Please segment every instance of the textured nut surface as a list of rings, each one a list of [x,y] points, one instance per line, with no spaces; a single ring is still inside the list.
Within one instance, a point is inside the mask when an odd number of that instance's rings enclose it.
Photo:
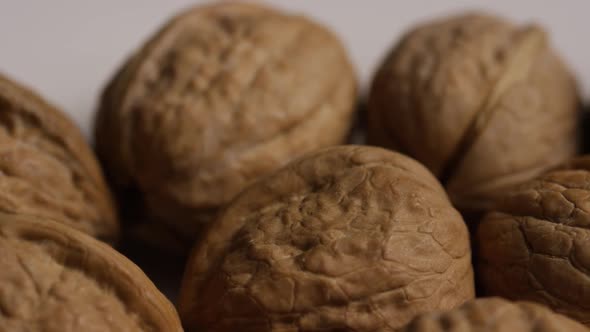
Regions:
[[[479,256],[479,277],[486,293],[514,299],[530,300],[546,304],[558,312],[572,317],[588,325],[590,324],[590,162],[589,155],[576,159],[563,167],[549,172],[507,193],[497,210],[486,215],[478,230]]]
[[[194,8],[174,18],[128,61],[105,91],[97,120],[96,135],[99,154],[119,188],[136,187],[151,217],[180,236],[192,236],[218,209],[253,179],[279,167],[295,156],[319,147],[343,142],[351,125],[356,93],[355,76],[344,49],[336,37],[324,28],[303,17],[290,15],[252,4],[229,3]]]
[[[0,213],[0,302],[0,331],[23,332],[79,332],[126,331],[175,332],[182,331],[178,316],[173,307],[142,272],[139,268],[107,245],[69,227],[48,220]]]
[[[424,314],[416,318],[400,331],[403,332],[520,332],[560,332],[564,331],[575,332],[589,331],[585,326],[564,316],[555,313],[543,306],[528,302],[512,302],[499,298],[483,298],[471,301],[456,309],[446,312],[436,312]]]
[[[247,188],[228,207],[197,244],[188,263],[181,290],[179,308],[185,327],[191,331],[391,331],[405,324],[418,313],[435,309],[450,309],[474,297],[473,275],[467,230],[458,212],[453,208],[440,184],[423,166],[411,159],[397,153],[374,147],[341,146],[326,149],[307,155]]]
[[[118,223],[113,202],[95,157],[76,126],[61,112],[24,87],[0,75],[0,211],[50,218],[106,241],[113,242],[118,234]]]
[[[550,48],[545,33],[538,26],[517,27],[498,18],[476,14],[467,14],[423,25],[409,32],[387,57],[374,78],[369,101],[369,142],[402,151],[424,163],[445,185],[451,199],[460,210],[477,210],[489,207],[495,196],[509,186],[525,181],[572,156],[576,148],[577,92],[574,80]]]

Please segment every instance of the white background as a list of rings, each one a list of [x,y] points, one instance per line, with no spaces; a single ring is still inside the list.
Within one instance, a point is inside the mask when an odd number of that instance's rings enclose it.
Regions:
[[[139,45],[172,15],[181,9],[205,1],[169,0],[0,0],[0,71],[32,87],[70,114],[88,135],[97,97],[103,86],[126,56]],[[389,47],[413,24],[437,15],[445,15],[466,10],[488,10],[523,23],[532,20],[543,24],[550,33],[553,43],[576,72],[585,96],[590,96],[590,0],[551,1],[547,0],[504,0],[488,1],[454,0],[450,1],[432,0],[397,1],[393,0],[269,0],[268,3],[311,16],[336,30],[349,49],[365,88],[374,68]]]

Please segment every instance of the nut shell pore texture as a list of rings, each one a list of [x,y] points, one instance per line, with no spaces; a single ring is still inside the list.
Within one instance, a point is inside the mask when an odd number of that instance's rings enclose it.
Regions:
[[[528,302],[512,302],[499,298],[484,298],[471,301],[456,309],[446,312],[436,312],[423,314],[416,318],[399,332],[517,332],[560,332],[564,331],[573,332],[587,332],[587,328],[579,323],[564,316],[556,313],[541,305]]]
[[[590,274],[590,175],[590,156],[583,156],[520,186],[504,196],[496,211],[488,213],[484,218],[478,230],[479,262],[480,279],[484,290],[488,295],[496,295],[512,299],[535,301],[547,305],[557,312],[567,315],[585,324],[590,325]]]
[[[467,230],[462,218],[451,205],[443,189],[430,172],[417,162],[397,153],[374,147],[342,146],[324,149],[306,156],[250,186],[236,198],[196,245],[185,272],[179,305],[181,315],[187,331],[346,331],[392,331],[402,326],[418,313],[436,309],[451,309],[474,297],[473,274]]]
[[[98,117],[96,131],[98,152],[118,188],[137,187],[150,216],[180,236],[191,240],[202,225],[210,220],[220,206],[226,203],[247,184],[259,176],[276,169],[294,157],[320,147],[343,143],[351,125],[356,96],[356,82],[353,69],[339,40],[324,28],[305,18],[281,13],[258,5],[233,3],[196,7],[174,18],[126,63],[105,91]]]
[[[21,332],[101,332],[105,331],[172,332],[182,331],[178,316],[173,307],[142,272],[139,268],[105,244],[66,226],[47,220],[12,215],[0,214],[0,311],[0,331]]]
[[[527,180],[573,156],[576,150],[576,126],[578,106],[577,90],[573,78],[549,46],[548,39],[542,29],[533,25],[520,28],[498,18],[476,14],[468,14],[426,24],[410,31],[386,59],[375,76],[369,99],[369,142],[404,152],[425,164],[445,185],[452,201],[461,211],[478,211],[489,207],[497,195],[510,186]]]
[[[79,130],[63,113],[47,103],[28,89],[0,75],[0,212],[12,213],[49,218],[111,243],[118,237],[119,227],[113,202],[96,159]]]

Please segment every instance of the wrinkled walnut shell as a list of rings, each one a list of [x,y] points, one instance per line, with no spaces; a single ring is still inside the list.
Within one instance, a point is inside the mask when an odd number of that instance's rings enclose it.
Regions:
[[[550,47],[542,29],[534,25],[517,27],[498,18],[483,15],[469,14],[423,25],[409,32],[385,60],[375,76],[370,94],[368,116],[369,142],[404,152],[425,164],[444,184],[453,203],[463,212],[477,212],[493,206],[493,200],[507,188],[527,180],[573,156],[576,150],[576,126],[578,103],[577,91],[574,80]]]
[[[45,219],[0,213],[0,331],[87,332],[119,331],[156,332],[178,332],[182,330],[178,316],[171,304],[156,288],[138,267],[107,245],[69,227]]]
[[[195,8],[175,17],[126,63],[104,92],[96,124],[96,135],[98,152],[119,190],[132,189],[138,192],[141,208],[146,210],[155,227],[161,228],[152,240],[164,240],[163,229],[171,233],[170,244],[178,244],[180,239],[188,245],[203,225],[210,221],[218,209],[255,178],[279,167],[294,157],[317,148],[343,142],[351,126],[356,94],[355,74],[343,47],[337,38],[323,27],[303,17],[286,14],[258,5],[238,3],[226,3]],[[150,236],[145,224],[135,228],[145,236]]]
[[[415,314],[436,309],[451,309],[474,297],[473,275],[467,229],[460,215],[451,205],[442,187],[426,168],[415,161],[400,154],[375,147],[341,146],[319,150],[296,161],[250,186],[237,197],[211,226],[196,246],[186,268],[179,303],[179,311],[187,331],[393,331],[407,323]]]
[[[113,202],[96,159],[79,130],[65,114],[61,112],[28,89],[0,75],[0,212],[12,213],[49,218],[111,243],[118,237],[119,227]]]
[[[477,239],[479,246],[479,278],[486,294],[497,295],[513,299],[528,300],[545,304],[558,312],[569,316],[590,326],[590,241],[590,156],[584,156],[527,183],[508,193],[498,205],[497,210],[486,215],[478,230]]]
[[[456,309],[446,312],[433,312],[420,315],[399,332],[530,332],[588,332],[587,328],[579,323],[554,312],[543,306],[528,302],[512,302],[499,298],[484,298],[471,301]]]

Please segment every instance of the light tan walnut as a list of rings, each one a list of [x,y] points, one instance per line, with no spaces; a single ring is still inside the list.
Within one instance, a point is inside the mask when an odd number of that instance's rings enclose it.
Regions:
[[[181,332],[182,328],[174,308],[149,280],[138,267],[107,245],[69,227],[41,218],[0,213],[0,331],[21,332],[103,332],[107,331],[148,332]]]
[[[98,152],[118,190],[135,192],[141,209],[145,209],[151,224],[134,225],[139,234],[163,245],[189,247],[201,228],[212,219],[217,210],[254,179],[277,168],[296,156],[319,147],[343,143],[351,126],[356,96],[355,75],[344,48],[336,37],[325,28],[303,17],[292,15],[261,6],[236,2],[197,7],[175,17],[144,45],[122,68],[104,92],[96,124],[96,136]]]
[[[530,181],[507,193],[495,211],[488,213],[483,220],[478,230],[477,239],[479,247],[479,278],[486,294],[497,295],[513,299],[529,300],[545,304],[558,312],[569,316],[589,326],[590,324],[590,156],[580,157],[557,169],[550,171],[534,180]]]
[[[496,197],[509,187],[527,180],[573,156],[577,147],[576,127],[578,104],[577,89],[574,80],[550,46],[546,34],[539,26],[531,25],[520,27],[496,17],[478,14],[465,14],[422,25],[410,31],[387,57],[376,74],[371,89],[368,108],[369,142],[403,152],[423,163],[438,177],[446,188],[453,203],[463,212],[479,212],[492,206]]]
[[[451,205],[442,187],[427,169],[415,161],[397,153],[374,147],[340,146],[320,150],[301,158],[250,186],[237,197],[211,226],[195,247],[186,269],[178,307],[187,331],[392,331],[404,325],[417,314],[436,309],[451,309],[474,297],[473,275],[467,229],[460,215]]]
[[[79,130],[66,115],[25,87],[0,75],[0,211],[10,213],[50,218],[103,240],[112,243],[118,238],[119,226],[113,202],[96,159]]]
[[[529,302],[512,302],[499,298],[482,298],[471,301],[456,309],[446,312],[433,312],[420,315],[399,332],[561,332],[565,331],[572,332],[585,332],[589,331],[586,327],[575,321],[554,312],[543,306]]]

